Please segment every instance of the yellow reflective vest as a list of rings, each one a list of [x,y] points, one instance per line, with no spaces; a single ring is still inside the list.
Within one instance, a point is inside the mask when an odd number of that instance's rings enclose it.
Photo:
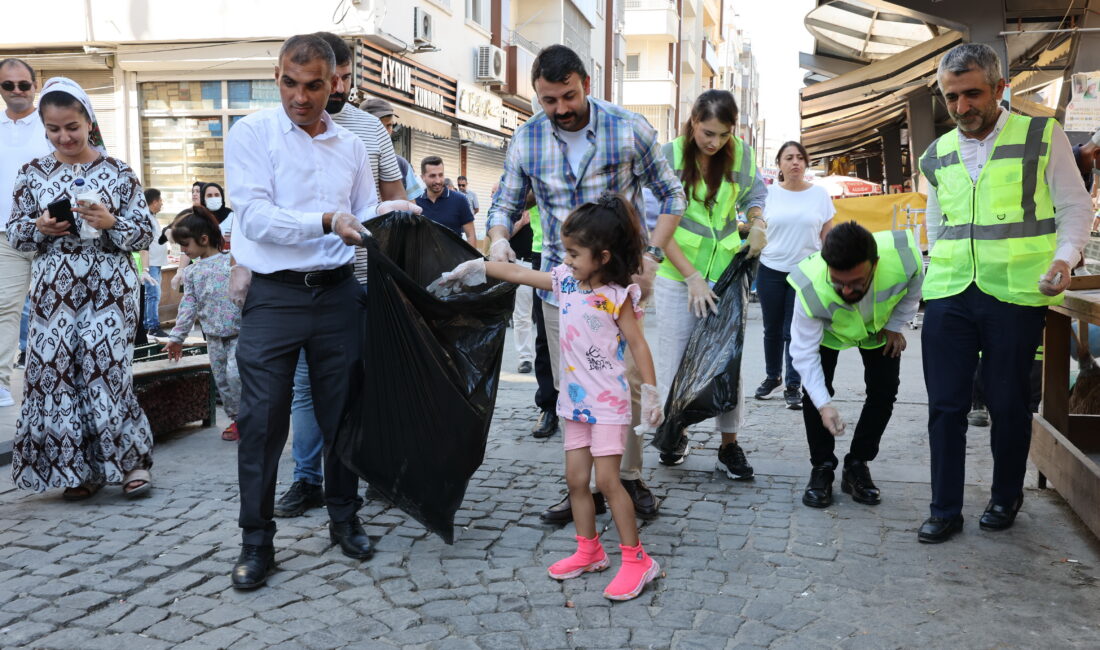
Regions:
[[[801,262],[788,276],[787,282],[795,289],[800,306],[808,316],[824,321],[825,327],[822,346],[836,350],[841,350],[857,346],[866,349],[875,349],[885,344],[885,339],[879,340],[878,335],[888,323],[896,306],[908,292],[909,281],[922,273],[920,252],[912,232],[907,229],[874,233],[879,257],[873,276],[873,303],[862,301],[856,304],[846,303],[833,287],[827,264],[817,251]]]
[[[930,261],[923,287],[924,299],[943,298],[961,293],[973,282],[984,292],[1004,302],[1028,306],[1041,306],[1061,303],[1063,296],[1049,297],[1039,292],[1038,281],[1052,263],[1056,246],[1056,229],[1054,208],[1045,178],[1054,120],[1011,114],[995,141],[987,162],[975,182],[962,162],[957,128],[948,132],[932,143],[920,159],[920,168],[935,190],[943,215],[941,232],[930,252]]]
[[[737,208],[751,189],[756,175],[754,150],[735,135],[730,138],[734,147],[732,181],[724,180],[715,197],[714,205],[708,209],[703,199],[707,194],[707,186],[700,180],[693,192],[684,192],[689,195],[687,207],[674,234],[674,238],[687,258],[707,280],[716,281],[732,260],[741,244],[737,218]],[[682,175],[684,138],[680,137],[665,146],[666,157],[675,170]],[[667,257],[658,270],[658,275],[682,282],[684,278]]]

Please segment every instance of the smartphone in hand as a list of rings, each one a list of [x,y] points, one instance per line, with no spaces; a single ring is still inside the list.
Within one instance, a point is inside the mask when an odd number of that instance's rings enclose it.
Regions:
[[[75,216],[72,210],[72,205],[69,199],[64,198],[53,202],[47,205],[47,209],[51,217],[59,223],[66,222],[69,224],[68,232],[76,236],[79,232]]]

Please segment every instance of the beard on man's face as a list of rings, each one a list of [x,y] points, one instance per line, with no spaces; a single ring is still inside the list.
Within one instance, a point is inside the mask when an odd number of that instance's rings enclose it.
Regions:
[[[340,112],[348,100],[348,95],[345,93],[333,94],[331,93],[325,108],[326,112],[330,114],[335,114]]]

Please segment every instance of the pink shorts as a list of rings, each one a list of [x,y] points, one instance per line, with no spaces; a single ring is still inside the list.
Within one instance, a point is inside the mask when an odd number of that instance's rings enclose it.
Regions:
[[[625,441],[631,426],[627,424],[617,424],[583,423],[563,418],[564,424],[564,447],[566,451],[588,447],[592,456],[596,457],[622,455],[625,449]]]

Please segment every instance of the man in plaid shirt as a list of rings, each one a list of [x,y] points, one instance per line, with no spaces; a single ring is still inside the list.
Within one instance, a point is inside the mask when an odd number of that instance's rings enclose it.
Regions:
[[[679,178],[662,155],[655,129],[640,115],[590,96],[590,79],[579,56],[564,45],[554,45],[541,50],[532,67],[533,86],[543,110],[516,130],[509,149],[498,193],[488,213],[491,260],[511,261],[516,258],[508,242],[511,224],[521,216],[529,189],[534,192],[543,228],[542,271],[563,263],[564,253],[560,232],[564,220],[576,207],[597,200],[605,192],[620,193],[632,202],[646,232],[643,187],[649,187],[660,204],[660,215],[650,235],[643,268],[636,278],[647,300],[665,246],[675,230],[687,203]],[[650,518],[657,513],[659,502],[641,480],[642,440],[640,436],[628,436],[620,474],[639,517]],[[551,292],[540,291],[548,341],[558,341],[559,309]],[[627,373],[632,395],[632,425],[637,426],[640,420],[640,377],[629,355]],[[569,497],[540,515],[545,522],[564,523],[572,520]],[[550,354],[556,383],[560,378],[557,354]],[[603,499],[597,496],[597,512]]]

